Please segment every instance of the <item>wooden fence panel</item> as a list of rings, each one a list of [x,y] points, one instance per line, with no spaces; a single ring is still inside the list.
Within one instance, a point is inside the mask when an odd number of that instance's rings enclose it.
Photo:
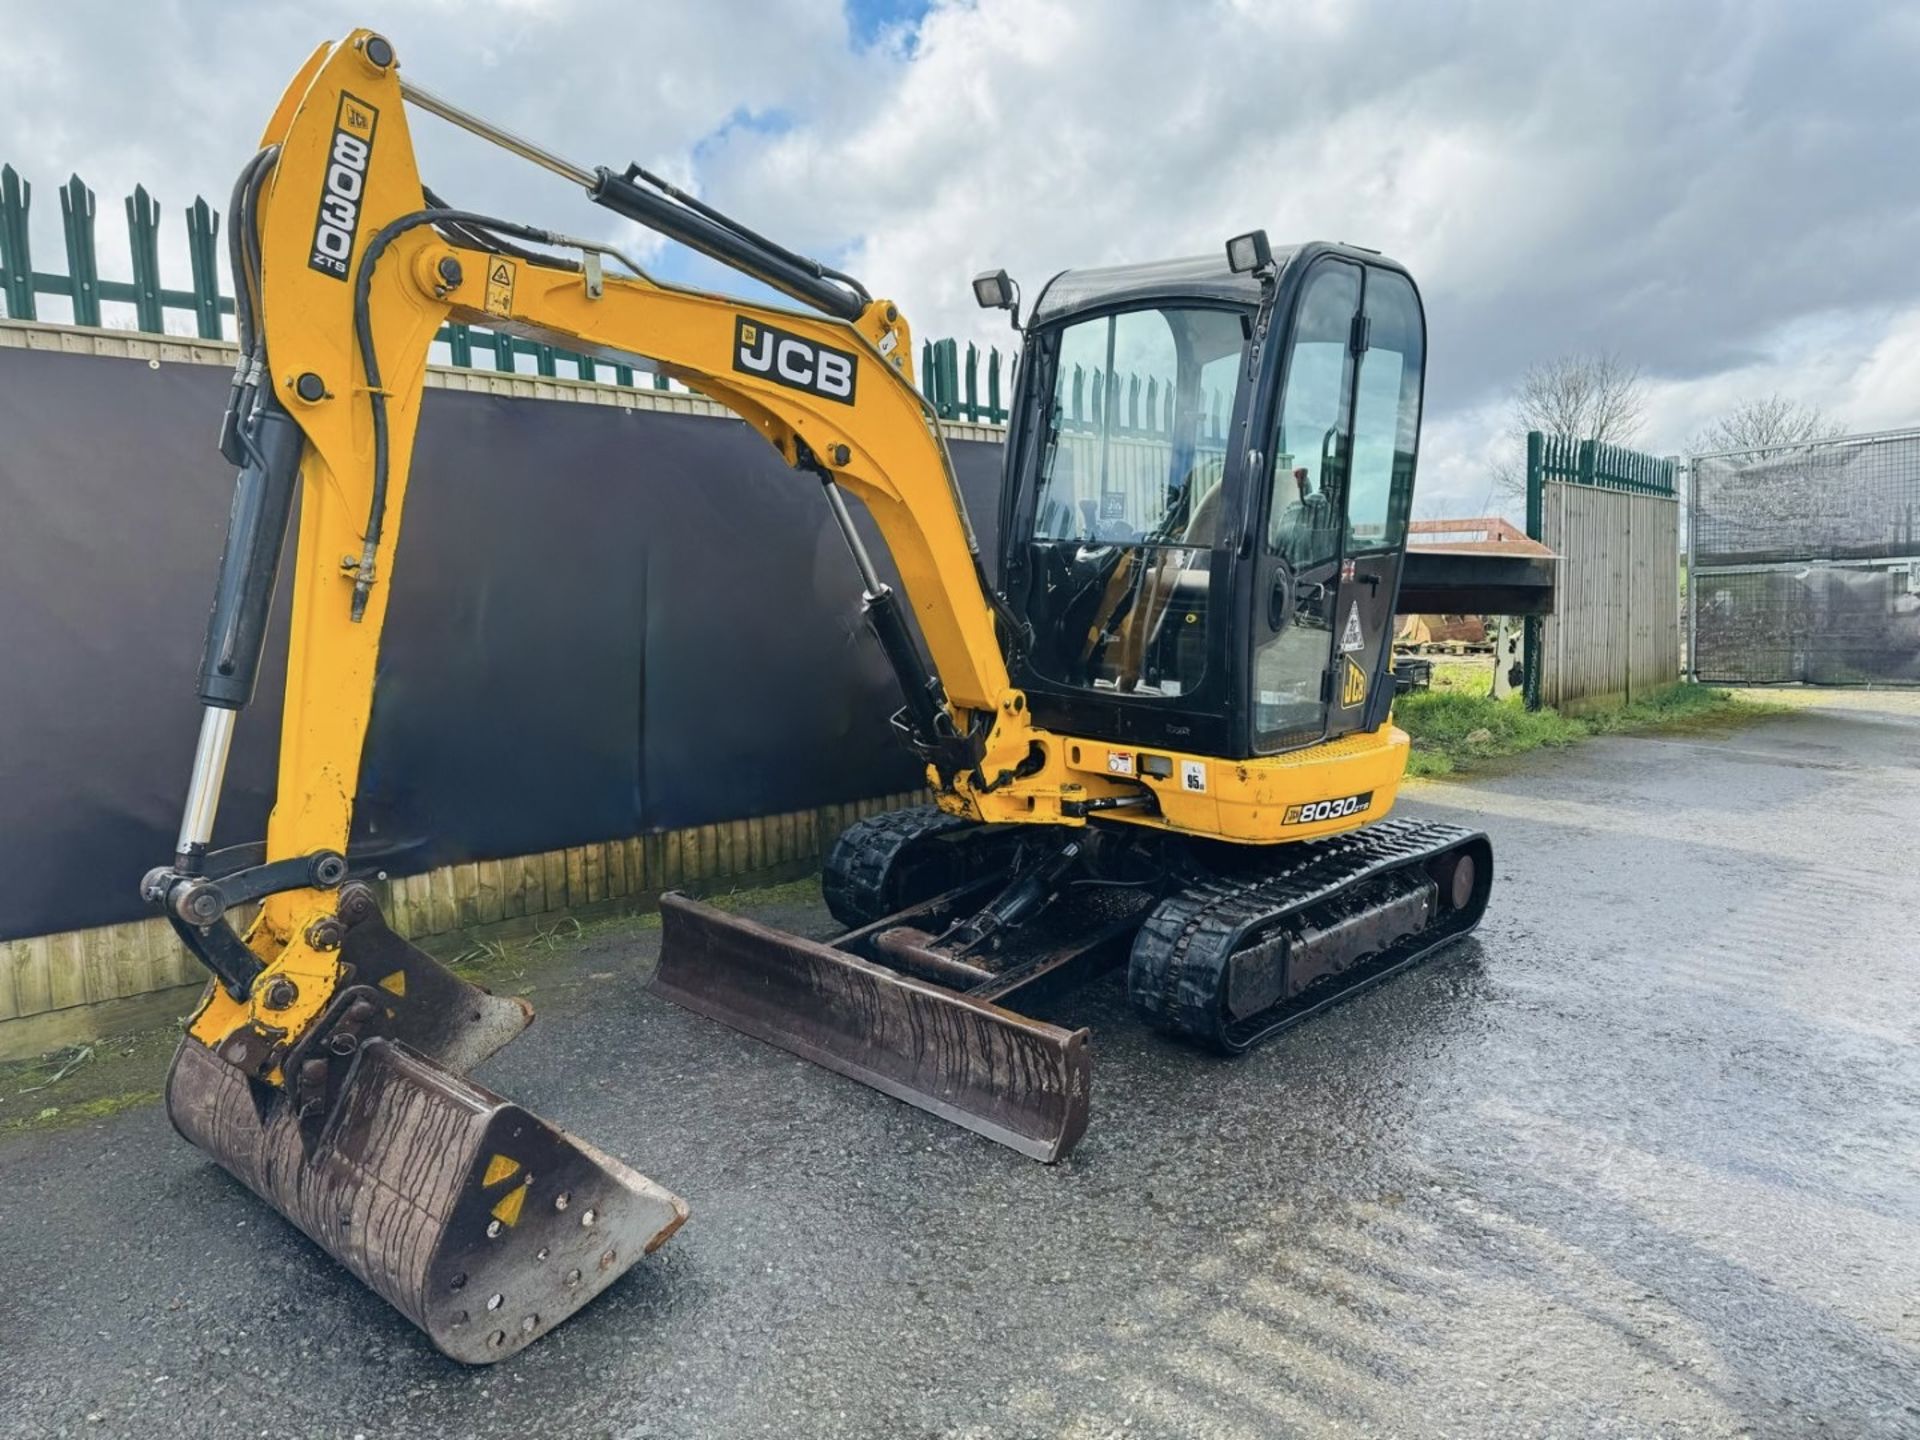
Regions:
[[[1554,612],[1542,621],[1540,703],[1568,712],[1621,704],[1678,680],[1680,674],[1678,504],[1671,496],[1548,479],[1540,488],[1540,538],[1560,556]]]

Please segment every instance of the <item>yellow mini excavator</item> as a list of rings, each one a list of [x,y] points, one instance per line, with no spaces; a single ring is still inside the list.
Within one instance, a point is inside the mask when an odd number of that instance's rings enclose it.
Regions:
[[[831,848],[823,888],[845,935],[819,944],[668,894],[658,992],[1044,1161],[1066,1154],[1088,1121],[1088,1035],[1011,1009],[1108,966],[1125,965],[1130,1000],[1153,1027],[1237,1053],[1469,931],[1484,911],[1493,869],[1484,835],[1386,817],[1404,769],[1408,739],[1390,723],[1389,643],[1414,479],[1425,353],[1422,306],[1408,273],[1376,252],[1323,243],[1275,250],[1259,230],[1229,240],[1221,257],[1058,274],[1028,313],[1006,448],[997,575],[984,567],[934,415],[914,386],[906,319],[850,277],[783,248],[638,167],[585,169],[403,81],[391,43],[364,29],[317,51],[289,84],[229,209],[240,353],[219,445],[239,471],[199,680],[202,723],[177,850],[142,890],[214,976],[171,1069],[166,1098],[174,1125],[464,1362],[501,1359],[562,1320],[672,1233],[687,1213],[677,1196],[466,1077],[530,1020],[530,1009],[467,984],[394,933],[346,847],[430,344],[444,322],[466,322],[656,369],[739,413],[823,499],[849,547],[870,623],[902,687],[897,735],[923,759],[935,804],[859,822]],[[454,207],[422,186],[408,133],[411,104],[578,183],[593,201],[752,276],[802,308],[735,299],[655,282],[612,246]],[[295,495],[300,501],[278,790],[264,846],[207,853],[236,713],[251,699]],[[906,605],[880,576],[844,495],[869,511],[903,580]],[[1018,290],[1003,271],[973,281],[980,303],[1019,312]]]

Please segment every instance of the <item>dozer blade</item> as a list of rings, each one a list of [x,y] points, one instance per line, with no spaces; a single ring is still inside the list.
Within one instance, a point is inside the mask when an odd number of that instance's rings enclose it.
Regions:
[[[1065,1156],[1083,1135],[1088,1119],[1090,1067],[1086,1029],[1067,1030],[899,973],[832,946],[797,937],[670,893],[662,897],[663,937],[660,964],[651,988],[682,1006],[840,1073],[1046,1163]]]
[[[500,999],[458,978],[387,929],[374,913],[350,928],[341,955],[356,968],[344,1015],[361,1026],[336,1028],[328,1050],[331,1072],[319,1086],[297,1082],[302,1065],[289,1061],[289,1084],[274,1088],[252,1080],[189,1035],[177,1050],[166,1086],[168,1113],[177,1129],[421,1328],[444,1354],[471,1365],[502,1360],[564,1320],[673,1234],[688,1214],[684,1202],[630,1167],[459,1074],[520,1032],[532,1016],[523,1002]],[[368,1006],[368,994],[392,1003]]]

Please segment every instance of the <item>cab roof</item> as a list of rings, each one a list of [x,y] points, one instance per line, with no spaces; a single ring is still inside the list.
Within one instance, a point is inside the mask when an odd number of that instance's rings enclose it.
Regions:
[[[1223,247],[1215,254],[1126,265],[1065,270],[1051,278],[1037,300],[1027,323],[1042,327],[1084,312],[1152,300],[1198,299],[1255,305],[1261,300],[1261,285],[1256,275],[1231,271]],[[1321,242],[1305,242],[1291,246],[1273,246],[1272,255],[1278,270],[1284,273],[1296,260],[1330,252],[1380,263],[1383,256],[1354,246]]]

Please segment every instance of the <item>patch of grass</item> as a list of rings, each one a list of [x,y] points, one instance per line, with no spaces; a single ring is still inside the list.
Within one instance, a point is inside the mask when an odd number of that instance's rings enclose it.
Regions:
[[[1430,779],[1484,767],[1488,762],[1541,748],[1571,745],[1593,734],[1721,730],[1766,715],[1781,712],[1785,707],[1706,686],[1679,683],[1624,706],[1571,718],[1551,709],[1528,712],[1518,696],[1503,701],[1458,689],[1441,688],[1438,672],[1434,689],[1404,696],[1394,706],[1394,719],[1413,739],[1408,774]]]
[[[160,1090],[137,1090],[98,1097],[75,1104],[42,1106],[33,1112],[0,1120],[0,1135],[22,1132],[63,1128],[110,1116],[124,1110],[160,1100]]]
[[[1548,709],[1529,713],[1518,699],[1496,700],[1486,695],[1437,688],[1404,696],[1394,706],[1394,720],[1413,738],[1408,773],[1418,777],[1439,777],[1470,768],[1477,762],[1575,742],[1588,734],[1585,726]]]
[[[1431,683],[1433,690],[1483,696],[1490,694],[1493,682],[1493,664],[1490,657],[1483,659],[1434,661]]]

